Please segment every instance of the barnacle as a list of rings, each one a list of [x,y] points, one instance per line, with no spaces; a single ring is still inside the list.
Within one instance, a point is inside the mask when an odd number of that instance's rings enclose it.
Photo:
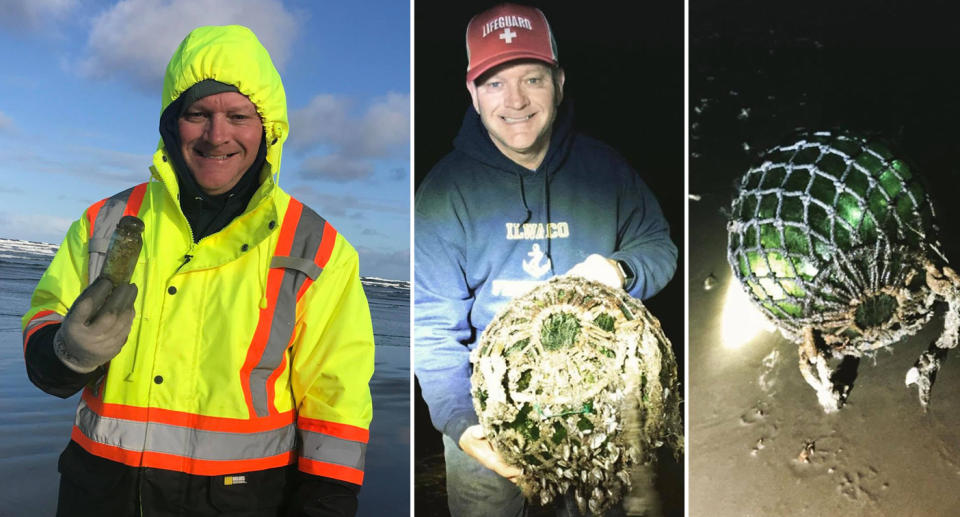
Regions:
[[[509,303],[486,329],[471,356],[474,405],[487,436],[505,461],[524,470],[518,483],[526,496],[545,504],[571,491],[581,512],[601,513],[615,504],[630,490],[630,468],[652,460],[655,449],[667,442],[680,455],[683,447],[676,362],[669,342],[655,319],[640,302],[623,292],[578,277],[557,277]]]
[[[834,370],[827,360],[859,356],[915,333],[933,316],[932,305],[938,298],[950,302],[946,336],[938,342],[941,349],[956,346],[957,281],[935,264],[946,262],[938,246],[933,208],[926,190],[911,167],[882,143],[849,132],[801,132],[791,143],[771,148],[742,176],[737,194],[732,203],[728,228],[728,262],[749,296],[786,337],[799,344],[800,368],[805,379],[817,392],[820,404],[828,413],[842,406],[848,388],[834,384]],[[924,408],[929,398],[929,390],[920,389],[920,398]],[[935,289],[930,284],[933,277],[948,279]]]

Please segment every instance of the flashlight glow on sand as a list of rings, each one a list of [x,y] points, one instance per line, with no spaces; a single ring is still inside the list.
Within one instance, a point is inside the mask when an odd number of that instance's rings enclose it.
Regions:
[[[722,310],[721,321],[722,342],[726,349],[738,349],[755,337],[758,332],[762,330],[772,333],[776,329],[755,306],[734,276],[728,282]]]

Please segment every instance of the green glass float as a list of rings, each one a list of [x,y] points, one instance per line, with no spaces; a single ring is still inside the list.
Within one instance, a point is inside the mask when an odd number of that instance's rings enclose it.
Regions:
[[[679,455],[683,447],[683,429],[680,417],[680,395],[675,357],[657,319],[637,300],[621,291],[582,278],[562,276],[550,280],[508,304],[485,330],[471,355],[473,403],[487,438],[507,463],[523,470],[518,483],[524,494],[545,504],[571,491],[582,513],[600,514],[622,499],[630,489],[631,469],[653,460],[655,449],[666,443]]]
[[[731,206],[728,227],[728,260],[734,273],[750,297],[787,338],[800,344],[800,368],[805,380],[817,391],[819,402],[827,412],[840,408],[847,395],[847,387],[833,384],[835,369],[827,361],[855,357],[890,344],[919,330],[933,315],[932,307],[937,298],[951,302],[950,312],[956,312],[957,283],[947,279],[954,271],[936,266],[946,262],[938,246],[933,208],[926,190],[914,170],[880,141],[841,131],[799,132],[789,144],[770,148],[743,176]],[[949,316],[946,337],[937,342],[941,350],[956,345],[956,329],[949,330]],[[925,408],[930,396],[912,372],[906,380],[919,385],[921,402]],[[940,354],[932,348],[927,354]]]

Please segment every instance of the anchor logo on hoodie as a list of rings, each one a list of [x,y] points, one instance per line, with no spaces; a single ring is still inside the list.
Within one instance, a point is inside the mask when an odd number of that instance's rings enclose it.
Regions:
[[[534,243],[532,246],[532,250],[527,254],[531,259],[522,261],[523,270],[534,278],[539,278],[549,271],[551,268],[551,260],[547,257],[546,262],[542,262],[545,256],[545,255],[541,250],[539,243]]]

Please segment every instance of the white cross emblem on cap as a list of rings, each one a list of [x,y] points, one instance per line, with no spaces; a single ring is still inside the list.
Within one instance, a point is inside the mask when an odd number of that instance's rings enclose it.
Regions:
[[[505,40],[506,44],[510,44],[513,38],[517,36],[517,34],[511,31],[509,27],[504,29],[503,34],[500,34],[499,38]]]

